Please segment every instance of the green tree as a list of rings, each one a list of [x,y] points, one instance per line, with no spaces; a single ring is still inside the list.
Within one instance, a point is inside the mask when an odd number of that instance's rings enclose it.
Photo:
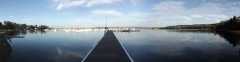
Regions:
[[[37,28],[41,30],[45,29],[49,29],[49,27],[45,25],[41,25]]]
[[[8,29],[16,29],[17,28],[17,24],[13,22],[8,21],[4,21],[4,23],[5,27],[3,28]]]

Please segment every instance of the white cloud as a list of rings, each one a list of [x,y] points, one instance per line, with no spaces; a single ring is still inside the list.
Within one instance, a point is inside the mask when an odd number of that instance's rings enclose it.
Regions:
[[[170,1],[168,2],[162,2],[158,4],[154,5],[154,7],[152,8],[157,14],[168,15],[166,14],[170,15],[174,15],[181,14],[185,11],[186,11],[183,5],[184,3],[184,2]]]
[[[106,9],[110,9],[108,10],[103,10],[95,8],[95,7],[107,5],[112,5],[124,3],[130,3],[135,5],[147,0],[57,0],[53,1],[58,4],[57,5],[56,9],[61,10],[65,8],[78,7],[87,7],[95,10],[91,10],[87,9],[91,12],[91,17],[97,17],[96,19],[100,20],[104,20],[104,18],[98,16],[113,16],[113,18],[111,18],[111,20],[114,25],[121,24],[136,24],[134,25],[140,24],[137,26],[167,26],[171,25],[188,24],[197,24],[214,23],[227,19],[231,16],[234,15],[239,15],[240,11],[239,12],[240,8],[232,6],[228,6],[222,3],[216,2],[208,2],[200,3],[196,5],[192,6],[190,6],[194,4],[188,4],[190,3],[185,1],[179,0],[167,0],[161,1],[158,3],[155,2],[150,4],[150,3],[147,2],[148,6],[147,8],[144,7],[146,10],[140,11],[142,10],[138,11],[137,10],[131,11],[132,10],[122,12],[116,10],[120,10],[121,9],[109,8],[103,8]],[[85,21],[90,21],[92,20],[88,19]],[[147,11],[150,9],[149,13]],[[148,7],[153,5],[154,6],[150,7]],[[127,9],[125,8],[120,8],[123,9]],[[238,3],[234,4],[237,5],[237,4]],[[94,19],[96,18],[91,18]]]
[[[93,15],[106,16],[121,16],[125,15],[121,12],[114,10],[95,10],[91,12]]]
[[[112,4],[118,3],[124,1],[122,0],[89,0],[86,5],[88,7],[99,5]]]
[[[131,4],[136,5],[140,3],[143,3],[145,1],[143,0],[129,0]]]
[[[65,8],[76,7],[82,6],[83,7],[90,7],[100,5],[108,5],[122,2],[124,0],[53,0],[53,2],[57,4],[56,8],[57,10],[61,10]]]
[[[234,11],[233,9],[229,9],[221,5],[224,5],[219,3],[213,2],[203,3],[198,6],[191,8],[186,7],[185,4],[187,4],[186,2],[182,1],[163,1],[158,4],[154,5],[152,9],[153,11],[151,16],[149,16],[150,22],[151,20],[153,25],[155,22],[155,27],[156,25],[161,26],[173,25],[186,24],[199,24],[212,23],[216,23],[222,20],[224,20],[234,15],[227,12],[238,13],[240,12],[235,9],[238,7],[228,7],[230,8],[234,8]],[[240,10],[239,7],[238,10]]]
[[[136,4],[141,3],[145,0],[53,0],[53,1],[56,5],[56,9],[59,10],[61,10],[65,8],[76,7],[92,7],[102,5],[112,5],[125,3],[129,2],[134,5],[138,5]]]
[[[59,10],[64,9],[62,8],[67,8],[71,7],[80,6],[86,3],[86,0],[54,0],[55,3],[57,3],[57,5],[56,9]]]

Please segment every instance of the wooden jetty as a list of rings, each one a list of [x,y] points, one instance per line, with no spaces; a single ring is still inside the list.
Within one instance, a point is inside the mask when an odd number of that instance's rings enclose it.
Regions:
[[[83,62],[133,62],[133,61],[126,50],[125,49],[120,43],[114,34],[113,31],[109,30],[107,30],[104,35],[103,37],[98,43],[90,52],[82,61]]]

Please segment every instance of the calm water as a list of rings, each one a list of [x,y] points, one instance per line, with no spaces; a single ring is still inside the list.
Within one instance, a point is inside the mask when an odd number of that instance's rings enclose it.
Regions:
[[[199,32],[182,32],[163,30],[142,30],[139,32],[115,32],[115,34],[118,39],[123,45],[127,50],[130,55],[135,62],[240,62],[240,48],[238,44],[240,45],[240,34],[232,33],[221,33]],[[16,33],[0,34],[0,62],[80,62],[87,54],[96,44],[103,36],[104,32],[102,31],[49,31],[45,32],[33,32],[21,34]]]

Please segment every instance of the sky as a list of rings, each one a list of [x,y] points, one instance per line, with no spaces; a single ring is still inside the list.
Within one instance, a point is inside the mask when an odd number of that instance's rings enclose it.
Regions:
[[[150,27],[159,27],[175,25],[192,24],[205,24],[216,23],[228,19],[233,16],[240,16],[240,0],[0,0],[0,21],[8,20],[19,23],[34,24],[42,25],[57,26],[81,27],[100,26],[105,26],[106,24],[109,26],[127,26]]]

